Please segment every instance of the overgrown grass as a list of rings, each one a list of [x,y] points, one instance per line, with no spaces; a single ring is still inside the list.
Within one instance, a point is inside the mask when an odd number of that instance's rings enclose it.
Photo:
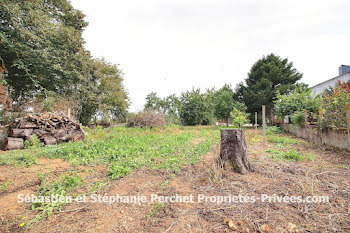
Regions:
[[[299,161],[304,161],[309,160],[307,161],[312,161],[316,159],[316,155],[312,154],[310,154],[302,155],[304,154],[293,149],[288,150],[286,151],[282,151],[275,149],[271,149],[266,151],[266,152],[270,153],[270,157],[274,159],[275,159],[298,162]]]
[[[266,129],[266,135],[270,135],[283,133],[284,131],[284,129],[276,126],[268,126]]]
[[[36,155],[28,151],[22,150],[24,151],[14,151],[9,153],[5,155],[1,155],[0,158],[0,165],[11,165],[20,166],[29,167],[33,165],[37,164],[37,160]]]
[[[0,157],[0,164],[31,166],[37,163],[37,157],[56,158],[61,158],[70,161],[74,166],[83,165],[106,164],[109,168],[109,176],[113,179],[119,178],[124,176],[133,170],[141,167],[145,165],[155,169],[165,169],[174,171],[178,171],[182,165],[196,162],[201,154],[208,152],[211,148],[214,142],[219,140],[219,131],[213,127],[186,127],[172,126],[152,130],[146,129],[119,127],[115,127],[104,129],[99,128],[92,130],[88,130],[87,140],[84,142],[72,142],[61,144],[56,146],[36,147],[30,147],[26,150],[12,151],[5,155]],[[194,144],[193,141],[200,142]]]
[[[285,137],[277,135],[272,134],[268,136],[267,137],[268,142],[278,144],[282,144],[284,145],[289,144],[297,144],[304,143],[304,142],[300,140],[287,137]]]
[[[74,189],[83,185],[84,183],[83,178],[79,174],[75,173],[68,173],[70,174],[65,174],[61,176],[57,180],[53,182],[49,179],[47,175],[45,174],[40,175],[39,178],[41,183],[38,191],[36,194],[37,197],[49,197],[53,196],[59,198],[64,198],[70,195],[70,191],[74,190]],[[53,211],[57,210],[60,211],[62,210],[63,206],[68,203],[62,200],[58,201],[50,200],[52,201],[44,202],[39,201],[37,202],[33,202],[31,207],[32,209],[40,212],[34,220],[39,220],[43,219],[52,215]]]

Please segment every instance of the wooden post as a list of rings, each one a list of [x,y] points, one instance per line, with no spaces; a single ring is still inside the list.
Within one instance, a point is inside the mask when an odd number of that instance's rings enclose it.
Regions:
[[[255,112],[255,129],[256,131],[258,126],[257,119],[257,112]]]
[[[263,133],[263,144],[266,145],[266,112],[265,105],[263,105],[262,108],[262,117]]]
[[[72,109],[68,108],[68,118],[70,118],[71,114],[71,110]]]

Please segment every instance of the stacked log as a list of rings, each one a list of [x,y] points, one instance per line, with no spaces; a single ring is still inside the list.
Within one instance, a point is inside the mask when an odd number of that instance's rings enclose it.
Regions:
[[[63,114],[51,113],[44,113],[42,114],[31,114],[25,117],[16,119],[13,123],[9,125],[9,136],[5,143],[5,150],[18,149],[23,149],[25,140],[29,140],[34,134],[46,145],[55,145],[63,142],[84,140],[84,133],[82,128],[80,124],[74,121],[70,118]]]

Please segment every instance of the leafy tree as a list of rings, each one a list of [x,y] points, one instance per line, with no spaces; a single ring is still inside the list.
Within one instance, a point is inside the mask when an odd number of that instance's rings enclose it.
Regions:
[[[95,74],[98,78],[99,82],[98,94],[99,111],[103,118],[111,119],[113,121],[123,121],[126,117],[128,105],[128,98],[127,93],[123,85],[123,78],[121,70],[117,66],[107,62],[103,59],[101,60],[95,59]]]
[[[146,98],[146,103],[144,107],[145,110],[153,110],[157,111],[161,113],[165,116],[168,123],[180,123],[179,120],[179,113],[181,106],[181,102],[178,97],[174,94],[168,96],[164,98],[163,99],[157,96],[157,93],[151,92],[153,93],[148,94]]]
[[[53,96],[58,96],[59,98],[72,99],[77,103],[72,107],[75,111],[79,120],[84,124],[89,123],[92,117],[101,112],[113,118],[123,118],[127,107],[127,94],[122,85],[122,76],[117,67],[102,60],[93,60],[89,52],[84,47],[84,41],[81,34],[88,23],[84,19],[84,14],[78,10],[74,9],[68,0],[33,0],[29,1],[15,0],[3,0],[0,5],[0,54],[7,66],[8,73],[4,78],[8,85],[9,93],[15,103],[16,111],[25,106],[27,102],[31,102],[42,99],[44,104],[52,101]]]
[[[296,82],[302,78],[302,74],[297,71],[293,66],[293,63],[274,54],[270,54],[258,60],[252,67],[245,82],[245,85],[241,83],[238,88],[236,99],[242,99],[248,109],[248,111],[253,118],[254,112],[260,112],[261,106],[266,105],[267,110],[272,116],[273,102],[276,98],[277,90],[282,95],[288,93],[294,89]]]
[[[232,121],[233,125],[238,126],[240,128],[245,124],[249,123],[249,119],[248,118],[250,114],[243,111],[241,111],[235,107],[233,107],[233,109],[230,113],[231,118],[232,116]]]
[[[82,33],[83,29],[87,24],[84,20],[84,15],[79,11],[74,9],[67,0],[50,1],[40,0],[27,1],[15,0],[4,0],[0,6],[0,37],[1,41],[0,46],[0,52],[6,64],[8,64],[8,74],[5,78],[9,86],[11,97],[16,101],[33,96],[46,90],[62,94],[72,94],[77,92],[88,84],[91,77],[90,73],[91,63],[89,52],[84,49],[83,44]]]
[[[144,107],[146,111],[147,109],[154,110],[161,112],[163,112],[164,105],[164,101],[159,97],[158,98],[157,93],[153,92],[150,92],[146,97],[146,103]]]
[[[226,121],[227,127],[228,125],[228,118],[230,117],[230,113],[233,109],[234,105],[233,96],[234,94],[232,88],[228,85],[226,84],[216,92],[214,98],[213,97],[214,103],[214,114],[217,119],[225,119]]]
[[[305,110],[309,113],[317,113],[320,105],[320,98],[318,97],[313,97],[311,93],[311,89],[307,88],[308,89],[301,87],[297,87],[295,90],[288,94],[281,95],[278,91],[277,94],[277,100],[274,101],[275,105],[275,112],[278,117],[282,119],[286,116],[291,116],[296,112],[302,112]]]
[[[199,125],[203,123],[206,123],[205,120],[208,120],[208,107],[205,101],[205,95],[200,92],[200,89],[194,89],[191,91],[183,92],[180,98],[182,103],[182,106],[180,112],[180,117],[183,125]]]

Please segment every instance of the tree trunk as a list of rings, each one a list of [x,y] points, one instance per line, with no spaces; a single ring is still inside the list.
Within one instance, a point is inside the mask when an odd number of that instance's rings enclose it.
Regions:
[[[221,145],[220,152],[221,166],[225,165],[228,160],[232,166],[234,171],[239,172],[237,173],[245,174],[251,170],[252,170],[251,166],[248,161],[247,156],[247,149],[244,130],[240,129],[221,129]]]

